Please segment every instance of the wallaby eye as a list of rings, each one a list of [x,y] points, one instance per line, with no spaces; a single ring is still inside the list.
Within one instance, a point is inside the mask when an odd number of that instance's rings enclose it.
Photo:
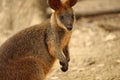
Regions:
[[[62,15],[58,18],[60,18],[60,20],[64,20],[64,16]]]

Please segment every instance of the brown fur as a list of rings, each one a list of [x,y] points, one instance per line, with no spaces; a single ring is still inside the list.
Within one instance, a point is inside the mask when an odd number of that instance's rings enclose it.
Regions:
[[[48,2],[52,9],[57,10],[62,7],[62,4],[60,0],[48,0]]]
[[[56,11],[52,14],[50,22],[49,20],[39,25],[36,25],[26,29],[16,34],[5,42],[0,48],[0,80],[45,80],[46,75],[48,74],[52,67],[56,59],[58,59],[59,60],[62,67],[61,70],[65,72],[66,71],[68,70],[68,63],[70,59],[69,54],[68,46],[72,30],[67,30],[67,27],[64,25],[68,23],[63,24],[57,19],[59,14],[55,13],[58,11]],[[73,21],[70,22],[73,24]],[[51,0],[48,1],[51,2]]]
[[[55,60],[55,58],[49,54],[46,44],[46,42],[44,41],[46,37],[45,35],[48,23],[45,23],[44,26],[39,25],[32,27],[29,28],[22,31],[11,38],[4,43],[0,48],[0,80],[34,80],[43,80],[42,76],[43,75],[46,75],[49,71],[51,67],[52,67]],[[13,75],[13,76],[11,75],[12,73]],[[34,79],[31,78],[34,77]],[[44,77],[46,76],[43,76]],[[38,79],[37,78],[38,76]]]

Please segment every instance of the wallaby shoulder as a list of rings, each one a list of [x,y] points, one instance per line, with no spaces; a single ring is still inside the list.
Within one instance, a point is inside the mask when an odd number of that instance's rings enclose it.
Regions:
[[[0,51],[0,57],[3,58],[7,58],[5,59],[9,58],[13,58],[19,56],[19,57],[23,55],[28,54],[31,52],[32,53],[38,53],[33,51],[38,51],[38,48],[41,48],[39,49],[41,53],[43,50],[45,54],[45,50],[47,54],[48,49],[47,51],[47,46],[45,41],[46,37],[46,32],[49,27],[50,27],[49,23],[50,25],[49,21],[46,22],[41,25],[42,24],[40,24],[33,26],[30,27],[25,29],[26,30],[23,30],[19,32],[10,38],[2,45],[1,44]]]

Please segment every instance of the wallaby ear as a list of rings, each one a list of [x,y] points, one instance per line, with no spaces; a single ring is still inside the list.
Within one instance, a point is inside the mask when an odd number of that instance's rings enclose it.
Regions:
[[[51,8],[55,10],[58,10],[62,5],[61,1],[59,0],[48,0],[48,3]]]
[[[71,7],[75,5],[77,2],[77,0],[67,0],[66,3],[67,5]]]

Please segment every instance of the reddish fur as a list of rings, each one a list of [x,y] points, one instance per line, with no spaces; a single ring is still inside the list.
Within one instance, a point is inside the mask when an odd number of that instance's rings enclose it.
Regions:
[[[65,4],[70,6],[71,7],[75,5],[77,1],[78,0],[68,0]]]
[[[60,0],[48,0],[48,3],[52,9],[57,10],[62,7],[62,4]]]

